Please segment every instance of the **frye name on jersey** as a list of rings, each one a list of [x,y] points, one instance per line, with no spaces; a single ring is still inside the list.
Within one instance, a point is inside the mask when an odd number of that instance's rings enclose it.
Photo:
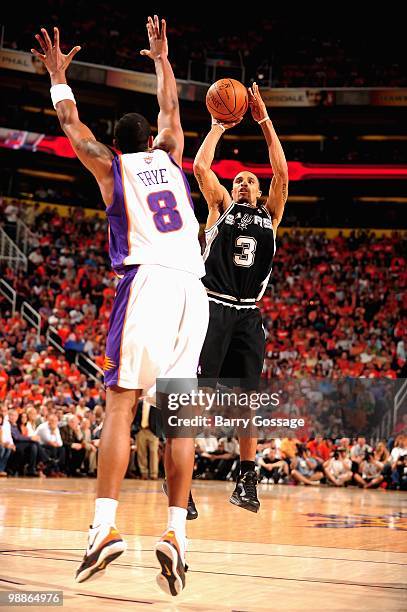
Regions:
[[[152,185],[167,184],[169,182],[166,177],[167,168],[160,168],[156,170],[152,169],[136,173],[138,177],[145,187],[148,187]]]

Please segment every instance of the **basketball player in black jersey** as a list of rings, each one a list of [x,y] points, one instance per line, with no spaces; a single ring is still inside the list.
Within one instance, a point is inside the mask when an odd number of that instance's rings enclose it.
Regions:
[[[216,147],[225,130],[237,124],[222,124],[213,119],[212,126],[195,157],[194,172],[201,191],[207,201],[209,212],[206,227],[206,247],[204,255],[207,275],[202,279],[210,301],[210,319],[206,339],[200,356],[200,377],[205,378],[244,378],[250,390],[258,388],[262,370],[265,348],[265,336],[260,312],[256,304],[265,291],[270,275],[275,249],[275,236],[282,217],[287,196],[288,178],[287,164],[283,150],[256,83],[249,90],[249,103],[253,119],[260,125],[266,140],[273,176],[267,198],[264,205],[259,201],[261,194],[259,180],[252,172],[242,171],[234,178],[231,195],[221,184],[211,168]],[[255,463],[257,438],[240,437],[240,471],[235,489],[230,499],[233,504],[254,512],[259,510],[260,504],[257,497]]]

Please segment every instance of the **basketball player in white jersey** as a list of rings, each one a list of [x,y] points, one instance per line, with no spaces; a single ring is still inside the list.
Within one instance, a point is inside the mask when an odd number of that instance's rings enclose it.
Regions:
[[[145,118],[137,114],[124,115],[115,129],[115,144],[122,154],[118,155],[96,140],[89,128],[80,121],[72,91],[66,82],[65,71],[80,47],[75,47],[65,56],[60,50],[58,28],[54,29],[53,43],[45,29],[36,38],[44,53],[32,50],[33,54],[42,60],[51,76],[51,97],[61,125],[79,159],[97,180],[105,203],[109,224],[109,248],[113,269],[120,278],[110,320],[104,370],[107,389],[106,415],[99,449],[97,491],[94,520],[89,532],[88,547],[75,579],[82,583],[124,552],[126,546],[116,527],[116,512],[120,488],[128,463],[131,425],[139,398],[154,395],[156,378],[195,378],[198,362],[208,323],[208,299],[200,279],[205,272],[198,239],[198,223],[195,217],[188,184],[181,168],[184,138],[180,121],[176,82],[167,54],[166,23],[156,16],[148,18],[147,28],[150,48],[140,52],[154,61],[157,78],[157,96],[160,109],[158,117],[158,135],[150,149],[150,127]],[[165,592],[176,596],[185,586],[185,521],[194,460],[193,439],[168,439],[166,447],[165,466],[169,497],[168,526],[156,547],[156,555],[162,567],[156,581]]]

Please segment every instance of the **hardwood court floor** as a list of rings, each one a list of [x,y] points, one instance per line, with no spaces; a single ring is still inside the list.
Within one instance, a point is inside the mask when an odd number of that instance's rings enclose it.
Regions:
[[[103,578],[81,584],[74,583],[73,576],[84,552],[87,528],[92,518],[95,481],[86,479],[43,480],[18,478],[0,480],[0,590],[64,590],[64,611],[144,610],[239,611],[252,612],[262,610],[306,611],[385,610],[394,612],[407,610],[407,493],[380,491],[278,485],[260,485],[261,511],[256,515],[232,506],[227,500],[233,483],[194,482],[193,488],[200,516],[188,524],[189,537],[187,587],[182,596],[171,598],[160,591],[155,582],[158,565],[152,552],[155,541],[166,525],[166,499],[161,492],[161,482],[124,481],[117,526],[129,545],[128,551],[112,564]]]

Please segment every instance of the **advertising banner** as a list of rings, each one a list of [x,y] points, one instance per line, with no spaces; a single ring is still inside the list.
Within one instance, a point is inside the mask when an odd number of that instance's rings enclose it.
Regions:
[[[266,105],[270,107],[328,107],[337,105],[384,106],[407,106],[407,88],[321,88],[261,88],[261,93]],[[156,78],[154,74],[138,72],[82,62],[73,61],[69,70],[69,75],[73,79],[154,95],[156,91]],[[46,70],[41,61],[33,56],[29,52],[6,49],[0,49],[0,68],[40,74],[46,74]],[[205,97],[209,84],[177,79],[177,83],[179,99],[204,102]]]

